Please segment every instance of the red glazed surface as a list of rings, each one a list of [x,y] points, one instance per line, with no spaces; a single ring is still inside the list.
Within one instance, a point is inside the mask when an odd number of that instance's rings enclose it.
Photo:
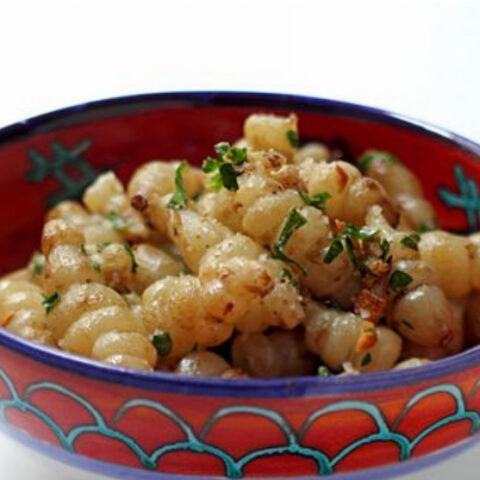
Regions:
[[[452,359],[418,369],[420,373],[398,372],[339,380],[318,379],[275,382],[245,381],[245,388],[227,388],[228,381],[203,382],[127,373],[123,382],[120,375],[105,375],[113,369],[91,365],[84,371],[81,362],[58,354],[60,366],[54,366],[54,355],[0,333],[0,416],[11,426],[68,451],[116,464],[166,473],[238,477],[243,476],[298,476],[354,471],[407,460],[445,448],[475,433],[480,425],[480,352],[467,352],[457,363]],[[480,208],[475,188],[479,170],[476,146],[460,139],[448,139],[372,111],[335,103],[276,96],[188,94],[133,99],[86,107],[0,132],[0,247],[3,272],[23,264],[36,246],[48,202],[76,193],[101,170],[114,169],[125,181],[139,164],[155,158],[184,158],[198,162],[212,152],[212,145],[220,140],[234,141],[240,136],[244,117],[255,111],[297,112],[303,140],[320,140],[342,149],[346,157],[357,155],[367,148],[386,149],[397,156],[418,174],[428,198],[435,204],[443,228],[463,231],[476,227]]]

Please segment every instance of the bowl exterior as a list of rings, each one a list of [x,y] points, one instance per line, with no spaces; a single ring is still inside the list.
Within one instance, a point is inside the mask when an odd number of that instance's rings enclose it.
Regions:
[[[165,475],[228,477],[274,477],[354,474],[383,478],[418,458],[440,458],[474,435],[480,426],[480,354],[468,357],[472,361],[438,371],[434,377],[402,374],[403,383],[386,388],[365,378],[363,387],[349,390],[342,387],[308,388],[315,380],[283,382],[283,388],[246,386],[244,390],[192,382],[178,377],[173,381],[157,375],[156,381],[131,381],[132,375],[103,376],[101,367],[83,368],[80,361],[47,352],[0,333],[0,418],[11,434],[23,436],[50,456],[64,452],[67,460],[75,457],[87,469],[99,469],[126,478],[161,478]],[[9,127],[0,132],[0,232],[3,271],[18,267],[35,247],[46,209],[59,201],[80,196],[83,189],[101,172],[111,168],[126,180],[138,165],[154,158],[187,158],[198,163],[211,152],[214,142],[239,138],[244,118],[253,111],[297,112],[303,141],[319,140],[340,151],[348,161],[368,147],[389,150],[414,170],[439,213],[442,227],[458,231],[478,229],[480,206],[477,187],[479,148],[466,140],[369,109],[339,103],[298,97],[255,94],[193,93],[143,96],[86,105]]]
[[[391,389],[360,392],[351,395],[311,393],[290,396],[287,388],[280,397],[270,396],[268,390],[258,393],[246,389],[244,395],[212,394],[208,387],[190,390],[179,379],[177,387],[159,381],[155,388],[112,383],[27,357],[6,347],[0,347],[0,417],[8,433],[28,435],[27,443],[38,449],[40,444],[46,454],[106,475],[113,467],[120,478],[156,478],[154,474],[168,474],[232,478],[306,476],[369,472],[365,478],[383,478],[396,471],[393,467],[401,462],[424,458],[440,450],[447,456],[448,449],[476,433],[480,425],[480,367],[476,366],[464,372]],[[371,468],[388,466],[377,471],[379,477],[373,476]]]

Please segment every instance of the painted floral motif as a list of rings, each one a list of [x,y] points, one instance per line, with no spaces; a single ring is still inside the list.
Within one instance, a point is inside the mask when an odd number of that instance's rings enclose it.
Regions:
[[[83,154],[92,144],[91,140],[84,140],[70,149],[65,148],[60,142],[53,142],[50,147],[53,155],[53,159],[48,159],[42,155],[36,150],[32,149],[28,151],[28,158],[32,164],[32,168],[27,174],[27,179],[38,184],[50,176],[56,178],[63,189],[45,198],[47,207],[51,207],[61,201],[70,199],[79,198],[87,186],[98,176],[99,172],[93,168],[83,156]],[[79,175],[74,176],[65,169],[76,169]]]
[[[462,209],[465,213],[468,225],[468,229],[471,231],[477,231],[480,227],[480,198],[477,184],[475,179],[468,177],[465,173],[463,168],[459,165],[454,165],[454,177],[457,183],[459,191],[458,193],[451,191],[443,186],[438,189],[438,194],[441,200],[450,208]]]
[[[6,413],[9,409],[15,409],[32,414],[49,428],[65,450],[75,453],[75,441],[83,435],[94,433],[120,442],[136,455],[146,469],[157,469],[161,458],[168,453],[187,451],[212,455],[222,462],[225,476],[232,478],[239,478],[243,476],[245,467],[254,460],[287,453],[311,459],[316,463],[319,475],[326,475],[334,473],[338,464],[353,452],[373,442],[392,442],[398,446],[399,455],[398,460],[405,461],[411,457],[413,449],[423,440],[437,430],[449,424],[465,420],[470,423],[470,434],[477,432],[480,426],[480,416],[478,412],[467,409],[465,400],[459,388],[452,384],[443,384],[426,389],[412,397],[395,421],[390,426],[377,406],[366,402],[352,401],[336,402],[312,413],[299,430],[295,431],[286,419],[274,410],[250,406],[238,406],[224,407],[215,412],[198,433],[182,418],[161,403],[147,399],[137,398],[128,401],[119,407],[110,425],[102,414],[91,402],[69,389],[53,382],[40,382],[29,385],[25,390],[23,396],[19,394],[14,384],[4,370],[0,369],[0,378],[6,387],[7,397],[0,399],[0,420],[8,424]],[[275,424],[285,438],[285,442],[281,445],[251,450],[238,459],[228,452],[206,441],[211,429],[228,417],[236,414],[242,414],[265,419]],[[334,456],[305,444],[304,439],[313,425],[321,418],[335,413],[348,412],[362,412],[370,417],[374,423],[376,431],[357,439],[344,447]],[[166,417],[182,431],[183,438],[175,442],[161,445],[152,451],[143,447],[138,440],[116,428],[116,424],[128,412],[138,408],[151,409]],[[80,405],[91,415],[93,421],[73,426],[67,433],[54,421],[51,416],[31,402],[30,398],[35,392],[50,391],[64,396]],[[402,421],[418,403],[436,394],[447,394],[455,404],[455,412],[436,421],[419,432],[411,439],[398,428]],[[480,379],[471,392],[470,399],[479,390]]]

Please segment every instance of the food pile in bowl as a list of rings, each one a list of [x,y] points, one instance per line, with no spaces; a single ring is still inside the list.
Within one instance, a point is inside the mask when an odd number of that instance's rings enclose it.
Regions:
[[[244,122],[244,137],[231,144],[225,141],[216,144],[200,169],[180,160],[152,161],[138,168],[125,188],[112,172],[104,173],[85,191],[82,203],[65,200],[47,213],[40,248],[26,268],[6,275],[0,282],[0,320],[3,327],[23,337],[76,354],[128,368],[166,371],[189,376],[220,376],[225,378],[347,375],[410,367],[451,355],[480,342],[480,236],[463,237],[435,229],[435,213],[414,174],[389,152],[369,150],[360,155],[355,165],[342,160],[336,152],[319,143],[301,144],[296,117],[252,114]]]

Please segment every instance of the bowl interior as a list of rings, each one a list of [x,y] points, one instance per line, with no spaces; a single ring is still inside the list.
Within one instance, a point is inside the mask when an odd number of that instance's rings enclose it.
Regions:
[[[396,155],[418,175],[428,198],[432,201],[439,215],[442,228],[458,231],[475,230],[480,226],[480,203],[476,181],[479,176],[480,149],[473,143],[447,132],[380,111],[338,102],[283,95],[197,92],[146,95],[96,102],[55,112],[3,129],[0,133],[0,232],[1,273],[25,263],[37,244],[46,209],[59,201],[79,197],[84,189],[100,172],[111,169],[126,181],[137,166],[152,159],[186,159],[197,163],[212,152],[212,146],[219,141],[234,141],[242,135],[242,124],[248,114],[259,111],[283,113],[296,112],[299,117],[301,141],[321,141],[342,152],[343,159],[351,160],[367,148],[384,149]]]

